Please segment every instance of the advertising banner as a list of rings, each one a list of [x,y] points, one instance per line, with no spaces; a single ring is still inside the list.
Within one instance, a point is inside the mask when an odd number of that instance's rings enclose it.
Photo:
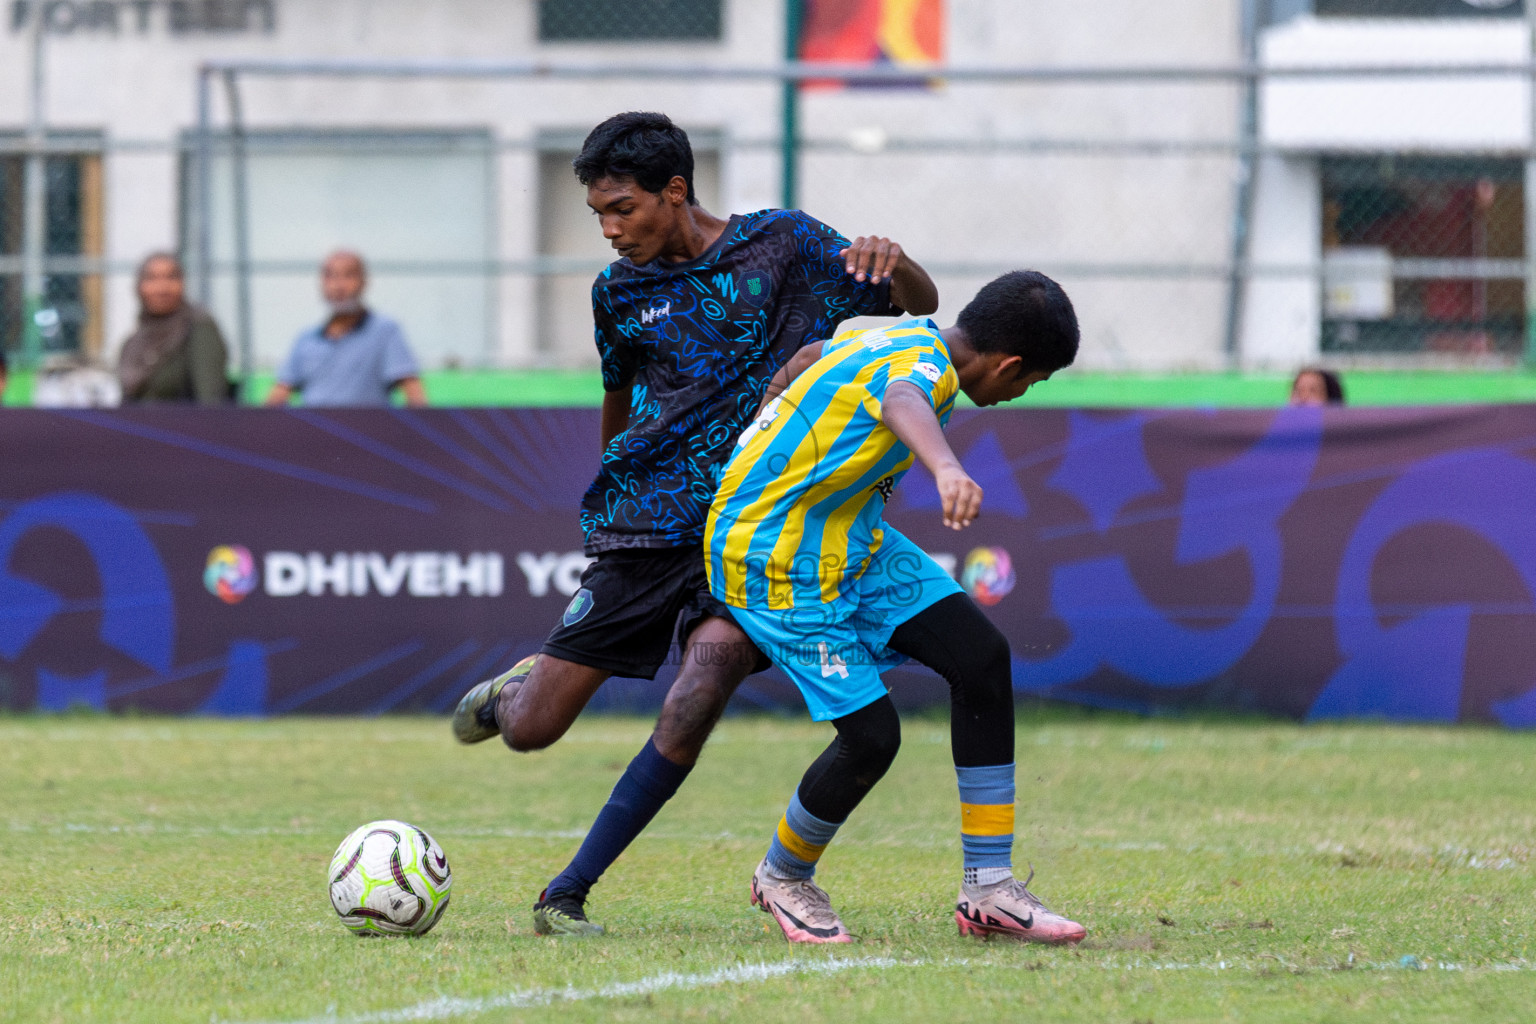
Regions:
[[[942,527],[934,484],[919,465],[890,495],[886,518],[956,576],[1010,639],[1019,695],[1133,710],[1201,708],[1315,719],[1347,716],[1536,725],[1536,406],[1411,409],[1074,411],[1021,409],[956,412],[949,441],[986,494],[981,518],[964,533]],[[11,710],[89,708],[247,715],[448,711],[467,687],[537,650],[576,592],[585,565],[576,508],[597,466],[598,410],[149,410],[0,412],[0,706]],[[610,680],[594,708],[654,709],[671,677],[670,666],[654,681]],[[903,667],[886,676],[901,706],[944,702],[945,685],[927,672]],[[776,672],[749,678],[737,706],[801,708],[797,694]]]

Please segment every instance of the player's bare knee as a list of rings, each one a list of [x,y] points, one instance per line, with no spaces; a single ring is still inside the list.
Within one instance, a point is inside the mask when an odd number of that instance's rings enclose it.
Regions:
[[[659,750],[671,759],[691,763],[697,756],[724,710],[735,687],[733,681],[717,672],[683,673],[667,694],[654,739]]]
[[[504,743],[515,752],[529,752],[545,749],[562,737],[569,727],[569,723],[554,723],[535,715],[520,711],[519,706],[511,701],[504,701],[499,710],[499,720]]]
[[[510,724],[503,727],[502,732],[504,743],[515,752],[530,752],[544,749],[550,746],[562,736],[565,730],[556,730],[539,723],[527,723],[519,719],[514,719]]]

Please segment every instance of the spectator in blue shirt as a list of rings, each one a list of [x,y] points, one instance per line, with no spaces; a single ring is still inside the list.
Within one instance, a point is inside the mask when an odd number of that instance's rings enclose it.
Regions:
[[[351,251],[336,251],[321,264],[322,292],[331,312],[329,320],[301,333],[279,371],[265,404],[275,406],[286,405],[294,393],[302,393],[305,406],[388,406],[392,390],[400,388],[408,406],[425,406],[427,402],[416,361],[397,322],[365,307],[362,300],[367,278],[363,257]]]

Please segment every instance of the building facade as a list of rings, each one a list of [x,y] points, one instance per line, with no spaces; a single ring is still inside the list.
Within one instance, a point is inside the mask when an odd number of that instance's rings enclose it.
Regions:
[[[1282,363],[1313,359],[1511,362],[1527,352],[1528,229],[1525,200],[1532,133],[1531,76],[1512,69],[1530,61],[1532,35],[1523,0],[1285,0],[1273,3],[1258,44],[1265,69],[1346,68],[1367,73],[1326,76],[1291,74],[1267,79],[1261,93],[1259,139],[1266,151],[1258,169],[1252,240],[1253,263],[1270,269],[1250,280],[1243,342],[1249,360]],[[1509,67],[1504,72],[1452,74],[1446,68]],[[1370,68],[1416,68],[1425,74],[1371,74]]]
[[[785,52],[786,0],[452,0],[5,0],[0,37],[0,339],[20,344],[23,142],[31,107],[33,30],[41,21],[47,193],[48,302],[39,319],[50,348],[82,348],[110,360],[136,318],[132,270],[148,251],[210,248],[209,304],[258,369],[276,365],[295,333],[322,315],[315,267],[330,248],[356,247],[373,263],[372,302],[401,320],[427,366],[591,365],[588,284],[609,256],[568,165],[590,125],[621,109],[663,109],[691,131],[698,155],[698,195],[714,213],[745,212],[782,202],[784,91],[778,79],[741,73],[780,64]],[[1069,0],[950,0],[942,6],[942,62],[955,69],[1159,68],[1159,75],[964,77],[873,87],[811,82],[798,93],[798,205],[848,234],[890,235],[936,273],[947,319],[992,275],[1030,265],[1061,278],[1080,307],[1086,368],[1138,370],[1291,365],[1325,354],[1513,358],[1524,345],[1524,156],[1530,135],[1527,81],[1518,74],[1402,81],[1293,76],[1263,81],[1253,135],[1245,138],[1246,78],[1169,73],[1243,64],[1246,37],[1263,67],[1524,59],[1529,49],[1522,0],[1110,0],[1087,7]],[[267,67],[234,78],[242,132],[233,140],[231,94],[222,75],[211,79],[212,160],[204,176],[199,160],[198,71],[205,61],[393,61],[363,76]],[[242,321],[237,256],[244,227],[250,321]],[[889,18],[878,29],[889,43],[903,28]],[[1242,161],[1257,153],[1250,188]],[[836,12],[809,2],[811,19]]]

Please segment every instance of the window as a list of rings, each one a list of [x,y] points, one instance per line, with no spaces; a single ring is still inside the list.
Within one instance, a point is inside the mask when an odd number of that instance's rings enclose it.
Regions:
[[[1419,352],[1470,355],[1520,353],[1524,344],[1524,223],[1523,164],[1517,160],[1473,158],[1383,158],[1326,158],[1322,165],[1324,286],[1323,350],[1334,352]]]
[[[1510,17],[1524,14],[1525,0],[1314,0],[1315,13],[1321,16],[1437,18]]]
[[[718,41],[722,35],[721,0],[538,0],[538,39],[544,42]]]
[[[493,184],[493,141],[486,131],[294,131],[258,131],[247,136],[246,154],[254,357],[257,366],[272,367],[285,357],[296,334],[324,317],[318,282],[318,265],[325,254],[340,247],[358,251],[369,264],[368,305],[400,321],[411,347],[425,368],[486,362],[494,351],[496,214]],[[220,137],[211,173],[213,308],[232,346],[237,342],[233,176],[226,137]],[[195,157],[189,157],[183,181],[195,182]],[[190,210],[183,214],[183,227],[197,223]],[[194,253],[193,239],[186,238],[183,251]],[[196,190],[186,186],[184,196],[189,202]]]
[[[32,322],[41,352],[101,352],[101,284],[99,275],[79,272],[79,257],[94,258],[102,254],[101,160],[98,153],[69,153],[50,155],[44,161],[45,199],[45,252],[44,305]],[[13,353],[24,348],[23,266],[26,156],[5,152],[0,155],[0,346]]]

